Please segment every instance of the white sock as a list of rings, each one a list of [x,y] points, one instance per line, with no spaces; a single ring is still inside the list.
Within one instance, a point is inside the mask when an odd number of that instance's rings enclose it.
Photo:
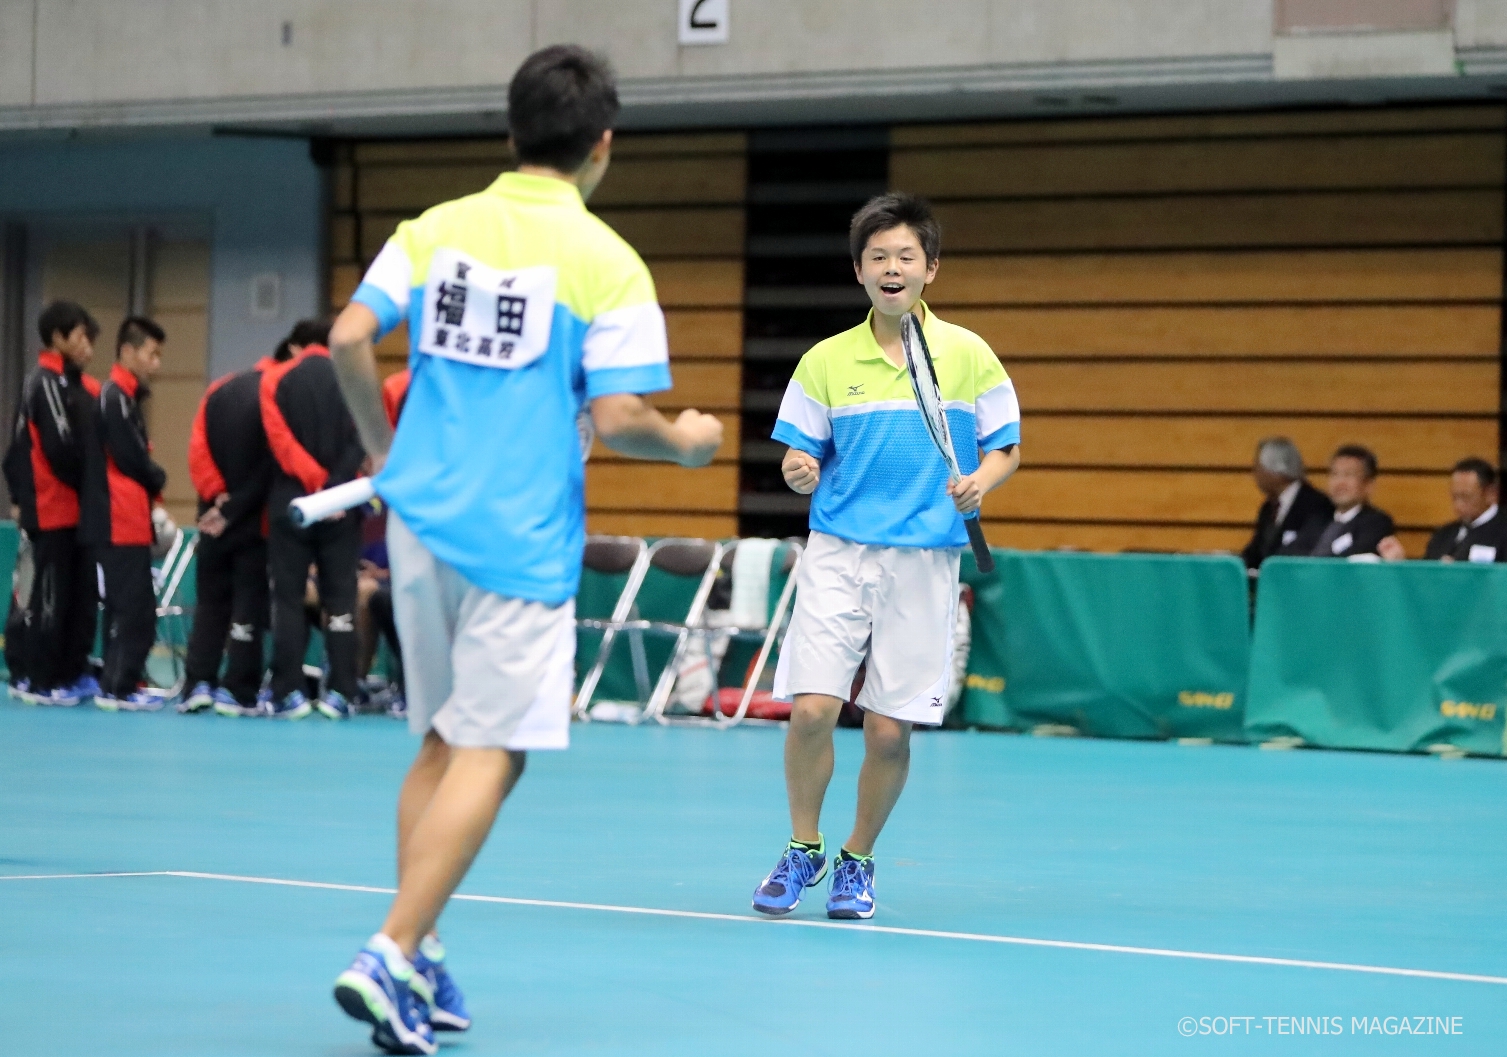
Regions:
[[[432,935],[425,935],[419,945],[419,952],[432,963],[442,963],[445,957],[445,948],[439,939]]]
[[[388,936],[379,932],[371,937],[366,944],[367,948],[381,954],[388,970],[396,978],[403,979],[413,972],[412,966],[398,944]]]

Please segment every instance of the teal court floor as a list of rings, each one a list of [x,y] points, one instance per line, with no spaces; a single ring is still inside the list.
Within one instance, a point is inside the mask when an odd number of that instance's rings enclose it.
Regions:
[[[818,895],[783,923],[756,918],[747,901],[786,839],[779,731],[576,727],[571,752],[537,755],[443,924],[454,974],[468,994],[476,1026],[441,1051],[455,1057],[490,1055],[860,1055],[1507,1054],[1507,763],[1490,761],[938,733],[916,736],[911,781],[878,850],[879,915],[869,924],[827,924]],[[376,1052],[330,999],[330,983],[381,919],[389,896],[393,797],[415,745],[398,722],[370,717],[339,725],[36,709],[0,701],[0,1037],[0,1053],[17,1057],[358,1055]],[[847,833],[861,741],[844,731],[824,828],[835,841]]]

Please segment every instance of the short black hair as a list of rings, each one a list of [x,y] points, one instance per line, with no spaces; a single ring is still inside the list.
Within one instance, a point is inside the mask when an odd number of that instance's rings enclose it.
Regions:
[[[80,305],[71,301],[60,300],[50,303],[38,317],[38,330],[43,346],[51,346],[53,333],[61,333],[65,338],[79,326],[84,326],[91,341],[97,339],[99,332],[99,325],[92,315]]]
[[[508,120],[513,149],[519,163],[541,165],[569,174],[581,168],[604,132],[611,128],[620,108],[613,69],[605,58],[575,45],[555,45],[536,52],[521,65],[510,83],[508,93]]]
[[[1379,468],[1377,457],[1369,448],[1358,444],[1346,444],[1341,446],[1335,451],[1330,460],[1331,464],[1339,458],[1352,458],[1360,461],[1365,465],[1367,479],[1374,479],[1377,475]]]
[[[871,198],[853,217],[850,226],[850,248],[853,261],[858,264],[869,241],[874,235],[903,225],[909,227],[917,235],[928,263],[937,260],[940,253],[941,229],[929,203],[921,197],[905,192],[893,192]]]
[[[1483,458],[1472,456],[1463,459],[1456,463],[1451,473],[1472,473],[1476,475],[1483,488],[1490,487],[1496,484],[1498,476],[1496,469],[1487,461]]]
[[[139,350],[149,338],[162,344],[166,339],[165,331],[159,324],[147,317],[133,315],[126,318],[121,324],[118,330],[116,344],[116,355],[118,359],[121,347],[128,344]]]
[[[297,322],[289,333],[275,348],[273,359],[277,362],[284,362],[293,356],[292,345],[301,347],[309,345],[328,346],[332,323],[322,319],[305,319]]]

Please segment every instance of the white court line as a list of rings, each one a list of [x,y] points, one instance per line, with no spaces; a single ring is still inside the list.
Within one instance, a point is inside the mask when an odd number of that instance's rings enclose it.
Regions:
[[[742,915],[510,897],[456,894],[454,900],[495,904],[580,910],[776,926],[834,929],[852,933],[875,933],[963,941],[1260,965],[1303,968],[1393,976],[1491,984],[1507,986],[1507,977],[1355,964],[1140,947],[859,924],[844,922],[759,918]],[[161,876],[376,894],[396,894],[392,888],[189,871],[154,871],[156,872],[1,876],[0,880],[40,880],[69,878]]]
[[[29,875],[0,875],[0,881],[13,880],[45,880],[68,879],[101,878],[136,877],[172,876],[171,871],[146,871],[142,872],[108,872]]]

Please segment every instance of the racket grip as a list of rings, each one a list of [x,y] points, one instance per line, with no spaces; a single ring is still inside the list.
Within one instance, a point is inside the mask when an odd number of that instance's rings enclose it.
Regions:
[[[289,518],[296,527],[303,528],[345,510],[359,506],[371,500],[376,494],[371,478],[361,477],[341,485],[319,491],[292,501],[289,506]]]
[[[965,517],[964,522],[978,570],[982,573],[992,573],[996,567],[988,544],[984,536],[980,522],[976,515],[971,517]]]

